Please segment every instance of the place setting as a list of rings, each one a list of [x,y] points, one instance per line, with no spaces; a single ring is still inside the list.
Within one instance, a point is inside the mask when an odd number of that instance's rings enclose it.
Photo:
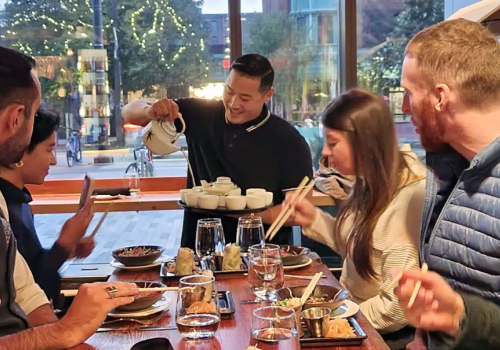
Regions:
[[[141,246],[131,246],[117,249],[111,252],[113,259],[110,263],[111,266],[115,268],[127,271],[139,271],[148,270],[159,266],[172,258],[167,255],[163,255],[164,248],[160,246],[150,245],[143,245]]]

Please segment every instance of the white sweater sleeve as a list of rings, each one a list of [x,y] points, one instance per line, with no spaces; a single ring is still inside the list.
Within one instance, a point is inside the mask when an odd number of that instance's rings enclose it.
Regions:
[[[326,245],[335,251],[342,254],[343,249],[340,248],[336,238],[336,218],[335,218],[319,209],[316,209],[316,215],[315,219],[313,223],[310,227],[303,228],[303,233],[308,237],[314,240]]]

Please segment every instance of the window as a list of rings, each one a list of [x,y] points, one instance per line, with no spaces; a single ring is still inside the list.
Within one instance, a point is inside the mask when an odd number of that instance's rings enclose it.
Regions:
[[[297,19],[297,29],[300,30],[305,30],[307,26],[307,17],[305,16],[298,16]]]
[[[323,45],[328,44],[333,44],[333,39],[334,35],[333,28],[333,15],[329,14],[319,14],[318,17],[318,43]]]
[[[400,80],[404,49],[408,40],[421,29],[443,20],[444,16],[443,1],[424,1],[418,6],[408,6],[405,1],[387,0],[357,0],[358,33],[357,38],[358,87],[378,93],[385,99],[393,113],[399,138],[402,143],[410,143],[417,154],[422,155],[426,152],[421,148],[419,138],[408,116],[403,114],[401,110],[404,92],[400,85]]]

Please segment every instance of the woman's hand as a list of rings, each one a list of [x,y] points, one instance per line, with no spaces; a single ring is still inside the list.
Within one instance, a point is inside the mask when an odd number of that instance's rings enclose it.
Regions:
[[[284,202],[283,205],[286,203],[290,204],[293,209],[293,211],[288,221],[288,224],[293,225],[297,225],[305,227],[309,227],[313,224],[316,217],[316,208],[309,200],[305,199],[301,201],[297,200],[293,203],[291,201],[293,193],[288,193]]]

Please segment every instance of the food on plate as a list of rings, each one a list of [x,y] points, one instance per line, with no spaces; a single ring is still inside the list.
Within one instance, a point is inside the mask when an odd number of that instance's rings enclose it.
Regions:
[[[228,244],[224,249],[223,265],[222,270],[225,271],[231,271],[240,270],[241,268],[242,261],[240,253],[240,248],[238,245],[234,244]]]
[[[281,301],[273,302],[273,306],[277,306],[293,308],[297,308],[302,306],[300,298],[289,298],[291,299],[286,299]]]
[[[280,254],[282,257],[286,257],[293,256],[301,255],[301,254],[295,251],[291,251],[286,249],[282,247],[280,249]]]
[[[347,320],[339,318],[334,318],[336,319],[331,319],[326,322],[325,326],[325,338],[348,338],[356,336],[352,328]]]
[[[185,275],[190,275],[193,273],[194,261],[194,251],[189,248],[184,248],[179,248],[176,260],[175,274],[180,276]]]
[[[117,253],[117,255],[124,257],[139,257],[149,255],[155,253],[156,253],[160,250],[157,248],[139,247],[136,247],[132,248],[125,248]]]
[[[326,295],[322,295],[324,296],[311,296],[307,299],[306,304],[315,304],[326,303],[330,303],[335,301],[335,299],[328,299],[328,296]]]
[[[133,298],[138,299],[139,299],[148,297],[162,293],[161,291],[152,291],[150,292],[142,292],[138,294]]]
[[[214,314],[217,312],[215,303],[211,301],[198,301],[200,302],[196,302],[189,306],[190,307],[186,310],[186,314]]]

